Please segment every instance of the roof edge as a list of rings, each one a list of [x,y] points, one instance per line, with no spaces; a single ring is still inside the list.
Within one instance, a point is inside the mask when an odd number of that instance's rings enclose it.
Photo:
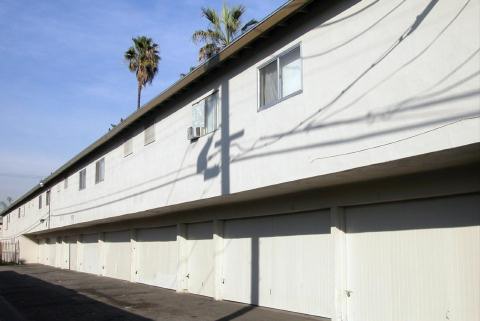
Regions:
[[[237,52],[277,25],[277,24],[314,0],[290,0],[271,13],[249,30],[240,36],[233,42],[218,53],[200,65],[184,77],[180,79],[126,118],[123,122],[88,146],[79,153],[32,188],[16,200],[0,213],[0,216],[4,216],[14,208],[39,191],[46,185],[56,179],[82,159],[90,154],[116,136],[143,116],[173,96],[224,61],[230,58]]]

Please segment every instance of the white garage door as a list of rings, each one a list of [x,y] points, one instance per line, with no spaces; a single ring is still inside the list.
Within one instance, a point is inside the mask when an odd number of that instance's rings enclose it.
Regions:
[[[77,265],[77,237],[75,236],[70,236],[68,240],[69,252],[69,269],[77,271],[78,270]]]
[[[187,284],[188,292],[208,296],[213,296],[214,292],[214,257],[213,234],[213,226],[211,222],[203,223],[187,224],[187,251],[188,255],[187,260],[187,273],[188,277]]]
[[[48,240],[47,238],[47,243],[48,251],[47,260],[46,264],[51,266],[55,266],[56,258],[56,239],[54,238],[49,238]]]
[[[39,263],[42,264],[47,264],[48,258],[48,250],[47,246],[48,246],[45,239],[40,239],[39,242]]]
[[[104,244],[105,252],[105,276],[126,280],[131,280],[131,252],[130,231],[121,231],[119,232],[113,232],[105,233],[105,240]]]
[[[57,240],[57,244],[56,263],[56,267],[66,269],[68,269],[69,265],[69,249],[68,242],[66,238],[67,237],[58,237]]]
[[[81,271],[83,272],[95,274],[100,274],[99,250],[98,237],[98,233],[93,234],[88,234],[82,235],[82,242],[81,240],[82,248],[82,255],[80,264],[81,266]]]
[[[176,289],[177,282],[178,248],[176,237],[176,226],[166,227],[150,229],[141,229],[136,232],[137,268],[137,281],[142,283],[172,289]]]
[[[60,268],[62,267],[63,254],[62,241],[61,237],[57,237],[56,240],[56,248],[55,261],[54,266]]]
[[[480,320],[480,196],[476,195],[462,196],[346,208],[347,230],[347,286],[351,294],[347,301],[349,321],[389,321],[408,320],[412,321],[435,320],[456,320],[461,321]]]
[[[224,283],[223,294],[225,299],[326,317],[332,316],[333,300],[333,260],[332,242],[330,232],[330,215],[328,210],[318,212],[226,221],[224,228],[225,249],[224,262]]]

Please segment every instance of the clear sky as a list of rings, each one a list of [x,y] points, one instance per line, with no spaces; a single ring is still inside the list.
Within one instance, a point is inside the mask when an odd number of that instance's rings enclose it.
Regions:
[[[145,35],[153,38],[160,46],[161,61],[157,78],[143,92],[142,103],[146,102],[177,80],[180,74],[196,64],[198,48],[191,41],[192,32],[207,25],[199,10],[203,6],[221,7],[223,0],[107,0],[51,0],[47,1],[29,0],[0,0],[0,201],[9,196],[17,198],[106,132],[111,124],[135,111],[136,97],[136,78],[129,72],[122,53],[131,45],[131,38],[138,35]],[[244,4],[247,8],[244,22],[254,18],[260,20],[287,0],[229,0],[227,4]]]

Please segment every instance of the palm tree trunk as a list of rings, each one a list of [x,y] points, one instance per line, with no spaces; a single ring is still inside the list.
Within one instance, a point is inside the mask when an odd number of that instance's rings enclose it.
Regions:
[[[142,86],[139,82],[138,87],[137,103],[137,109],[140,109],[141,99],[141,94]]]

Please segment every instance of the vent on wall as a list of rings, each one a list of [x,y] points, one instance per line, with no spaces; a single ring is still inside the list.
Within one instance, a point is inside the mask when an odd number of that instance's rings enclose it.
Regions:
[[[154,123],[145,128],[144,133],[144,145],[150,144],[151,143],[155,141],[155,125]]]
[[[126,141],[125,140],[124,147],[124,157],[125,157],[133,153],[133,143],[132,138],[131,138]]]

